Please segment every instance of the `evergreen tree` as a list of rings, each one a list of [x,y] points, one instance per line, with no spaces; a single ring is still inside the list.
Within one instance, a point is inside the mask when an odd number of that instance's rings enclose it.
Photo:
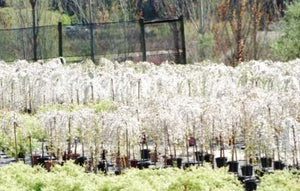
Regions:
[[[300,0],[295,0],[292,4],[288,6],[288,10],[285,12],[283,34],[281,38],[274,44],[273,49],[275,52],[278,58],[285,61],[297,58],[300,58],[300,10],[299,12],[300,6]]]

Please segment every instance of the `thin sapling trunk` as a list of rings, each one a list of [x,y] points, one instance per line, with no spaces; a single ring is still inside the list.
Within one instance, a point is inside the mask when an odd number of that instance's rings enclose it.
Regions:
[[[297,148],[297,137],[295,127],[296,126],[292,125],[293,140],[294,144],[293,153],[293,161],[294,167],[296,164],[296,167],[299,167],[298,157]]]
[[[93,104],[94,102],[94,91],[93,84],[91,84],[91,98]]]
[[[193,160],[196,161],[195,154],[195,153],[197,150],[197,144],[196,140],[195,136],[196,138],[195,129],[195,125],[193,125],[193,137],[195,142],[193,148],[193,154],[194,152],[193,156]],[[196,150],[195,148],[196,146]]]
[[[76,89],[76,95],[77,105],[81,104],[80,103],[79,95],[79,91],[80,90]]]
[[[15,158],[17,162],[18,160],[18,151],[17,136],[16,130],[17,126],[17,123],[15,122],[13,123],[14,135],[15,149]]]
[[[114,86],[114,82],[112,78],[111,80],[111,95],[112,101],[115,101],[115,97]]]
[[[141,80],[139,78],[138,83],[138,100],[140,100],[141,94]]]
[[[70,159],[71,153],[71,117],[69,117],[68,126],[68,135],[69,133],[68,140],[68,154],[67,159]]]
[[[30,159],[31,163],[32,168],[34,165],[32,150],[32,143],[31,136],[28,137],[29,141],[29,147],[30,153],[30,157],[31,161]]]

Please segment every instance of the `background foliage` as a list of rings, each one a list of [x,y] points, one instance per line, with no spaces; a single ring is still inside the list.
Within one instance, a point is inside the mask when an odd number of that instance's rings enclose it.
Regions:
[[[228,65],[235,66],[242,61],[264,59],[268,59],[287,60],[299,57],[299,44],[297,40],[299,36],[299,17],[297,12],[299,5],[298,0],[219,0],[195,0],[191,1],[175,0],[165,0],[161,1],[149,0],[107,0],[103,1],[97,0],[55,0],[47,1],[37,0],[36,10],[37,18],[37,22],[39,26],[48,25],[56,25],[58,21],[62,21],[64,25],[75,24],[85,24],[89,23],[125,21],[135,20],[143,17],[145,20],[166,18],[184,15],[186,28],[186,39],[188,62],[191,63],[207,60],[212,60],[218,62],[222,62]],[[9,28],[30,27],[32,22],[31,11],[31,7],[29,0],[25,1],[18,0],[14,1],[8,0],[1,0],[0,5],[0,28]],[[282,32],[277,28],[285,28],[282,36],[277,43],[275,43]],[[283,27],[279,24],[284,16]],[[285,14],[286,8],[290,9]],[[46,48],[49,50],[53,47]]]
[[[273,48],[276,54],[277,58],[285,61],[293,59],[298,58],[300,57],[300,13],[300,1],[298,0],[291,4],[286,12],[286,14],[283,21],[284,25],[284,27],[282,30],[282,35],[278,41],[273,45]]]

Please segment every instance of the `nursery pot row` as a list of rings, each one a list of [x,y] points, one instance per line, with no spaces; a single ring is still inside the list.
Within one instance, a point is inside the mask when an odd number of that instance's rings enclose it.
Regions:
[[[195,152],[196,161],[201,162],[206,161],[204,162],[213,163],[214,155],[210,154],[205,154],[201,152]]]
[[[149,160],[150,158],[150,150],[148,149],[142,149],[141,152],[141,159],[144,160]]]
[[[244,165],[246,166],[241,166],[242,177],[243,176],[252,176],[253,174],[253,166],[251,165]],[[238,173],[239,166],[239,162],[237,161],[230,161],[226,164],[230,167],[229,168],[228,172],[237,173]]]
[[[272,158],[267,158],[263,157],[262,159],[261,157],[261,164],[263,168],[273,167],[272,166]],[[274,164],[274,170],[283,170],[285,166],[285,164],[281,161],[274,161],[273,166]]]
[[[245,165],[247,166],[242,166],[241,168],[243,176],[252,176],[253,174],[253,169],[252,165]],[[227,163],[229,166],[229,172],[237,173],[238,171],[239,164],[238,161],[230,161]],[[272,167],[272,159],[270,158],[262,158],[261,163],[263,168]],[[285,166],[285,164],[281,161],[274,161],[274,170],[283,170]]]

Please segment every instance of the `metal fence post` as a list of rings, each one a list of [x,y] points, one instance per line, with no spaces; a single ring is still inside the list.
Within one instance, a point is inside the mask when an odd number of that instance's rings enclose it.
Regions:
[[[145,28],[144,19],[139,19],[140,29],[140,39],[141,49],[142,53],[143,61],[146,61],[146,50],[145,35]]]
[[[175,56],[175,62],[178,63],[176,64],[181,63],[180,54],[180,39],[181,37],[179,33],[178,26],[178,22],[180,21],[179,18],[176,22],[172,22],[169,24],[173,34],[174,46],[176,52],[174,56]]]
[[[63,56],[63,52],[62,43],[63,43],[62,40],[62,24],[60,21],[58,24],[58,49],[59,57],[62,57]]]
[[[185,39],[184,24],[184,19],[182,15],[179,17],[180,25],[181,36],[182,48],[183,64],[187,64],[186,56],[186,52]]]
[[[32,8],[32,20],[33,24],[32,22],[33,36],[33,51],[34,61],[37,61],[37,37],[36,22],[36,17],[35,10],[36,4],[36,0],[30,0],[30,1]]]
[[[91,54],[91,58],[94,63],[95,63],[95,58],[94,55],[95,57],[94,52],[94,37],[93,30],[94,24],[93,23],[89,23],[90,29],[90,42]]]

